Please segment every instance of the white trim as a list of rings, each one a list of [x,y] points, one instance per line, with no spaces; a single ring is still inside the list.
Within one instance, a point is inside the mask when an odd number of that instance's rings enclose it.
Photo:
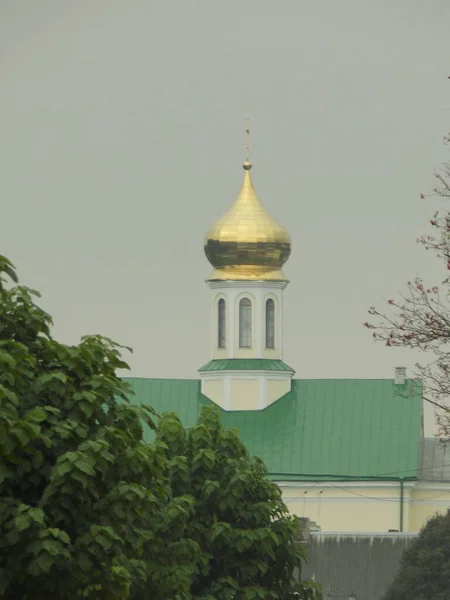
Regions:
[[[280,381],[284,381],[290,378],[284,377],[267,377],[258,373],[252,372],[239,372],[235,374],[227,372],[219,372],[204,372],[204,376],[202,379],[208,380],[213,379],[215,380],[228,378],[232,380],[251,380]]]
[[[288,283],[287,281],[254,280],[230,280],[212,281],[206,280],[206,282],[211,289],[226,288],[256,288],[267,287],[271,288],[284,290]]]
[[[297,497],[283,497],[283,502],[288,505],[292,503],[299,504],[305,503],[308,504],[321,504],[334,503],[338,504],[357,503],[376,503],[380,502],[397,504],[400,503],[400,497],[392,496],[368,497],[359,496],[359,497],[354,496],[350,497],[322,497],[316,496],[314,497],[301,496]],[[403,498],[403,502],[405,506],[410,503],[409,498]]]
[[[228,327],[229,329],[229,338],[228,351],[227,353],[229,357],[234,358],[235,344],[235,302],[233,297],[229,299],[230,312],[229,316],[230,318]]]
[[[219,370],[217,371],[199,371],[200,377],[218,377],[222,378],[228,376],[239,379],[242,378],[248,379],[249,378],[257,378],[264,377],[273,380],[279,380],[292,379],[294,373],[286,371],[260,371],[262,370],[249,371],[239,370],[235,371],[225,370]]]
[[[231,410],[231,380],[229,377],[225,377],[224,382],[224,394],[223,403],[224,409],[228,411]]]
[[[400,482],[398,481],[361,481],[363,480],[353,481],[340,480],[332,481],[293,481],[292,482],[286,481],[282,481],[276,482],[279,488],[287,487],[298,488],[296,487],[305,488],[323,488],[332,489],[338,486],[344,488],[359,488],[363,487],[386,488],[391,488],[398,489]],[[412,481],[404,481],[404,489],[411,489],[415,487],[416,482]]]
[[[410,503],[414,505],[420,505],[445,506],[450,507],[450,498],[447,500],[416,500],[412,499]]]
[[[263,377],[260,380],[260,403],[259,408],[262,409],[266,408],[267,404],[267,378]]]
[[[255,313],[256,320],[257,324],[258,336],[256,342],[256,352],[257,358],[262,358],[263,354],[264,344],[264,340],[263,317],[264,312],[263,309],[262,290],[259,290],[258,297],[258,302]]]
[[[444,491],[448,490],[450,494],[450,482],[432,482],[418,481],[415,486],[418,491],[424,491],[433,490]]]
[[[310,532],[311,536],[318,537],[322,536],[329,537],[391,537],[395,538],[402,537],[417,537],[419,534],[419,532],[385,532],[375,531],[359,532],[325,531],[315,531],[311,530]]]

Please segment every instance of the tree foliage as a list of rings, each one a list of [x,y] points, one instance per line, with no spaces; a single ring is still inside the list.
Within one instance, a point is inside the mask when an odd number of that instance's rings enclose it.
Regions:
[[[384,600],[444,600],[448,600],[450,591],[450,510],[444,515],[436,516],[429,520],[423,528],[414,544],[405,552],[399,572]]]
[[[192,494],[194,501],[194,512],[187,525],[186,533],[199,547],[201,551],[197,558],[191,586],[192,597],[198,600],[231,599],[242,600],[265,599],[312,598],[318,594],[318,588],[312,584],[294,582],[295,570],[300,571],[304,553],[303,547],[295,542],[299,529],[298,518],[289,515],[283,502],[280,489],[268,479],[266,469],[261,460],[251,457],[235,432],[224,429],[220,423],[218,410],[208,407],[203,410],[197,425],[185,432],[177,416],[167,413],[161,420],[157,442],[159,447],[164,447],[170,466],[171,488],[176,498]]]
[[[368,311],[374,318],[364,324],[368,329],[373,330],[372,334],[375,340],[383,343],[389,347],[405,347],[425,352],[431,357],[428,361],[416,364],[417,374],[424,384],[424,398],[440,409],[437,416],[442,436],[450,437],[450,408],[447,403],[450,392],[450,286],[450,210],[446,208],[437,210],[430,221],[435,233],[424,236],[417,240],[425,249],[435,253],[436,257],[441,261],[443,274],[441,283],[426,284],[422,278],[418,277],[407,283],[407,291],[396,299],[387,299],[387,307],[384,311],[372,306]],[[446,161],[435,173],[436,184],[431,195],[445,200],[450,199],[450,161]],[[450,143],[450,134],[444,137],[444,143]],[[420,195],[425,200],[425,195]]]
[[[51,318],[34,303],[37,293],[22,286],[6,287],[5,274],[17,282],[13,265],[3,256],[0,261],[0,454],[0,597],[7,599],[74,598],[127,598],[133,586],[144,586],[149,574],[147,557],[151,554],[163,556],[165,569],[160,569],[161,588],[182,593],[190,587],[173,566],[182,566],[186,549],[180,541],[184,522],[192,509],[192,498],[173,498],[165,473],[166,461],[163,450],[143,442],[143,424],[155,429],[154,416],[149,408],[131,406],[125,401],[130,389],[116,374],[116,369],[127,368],[120,356],[120,348],[109,339],[98,336],[85,337],[78,346],[68,346],[53,340],[50,334]]]
[[[106,599],[146,598],[154,600],[271,599],[313,596],[316,587],[293,581],[294,571],[300,567],[302,553],[294,540],[299,523],[287,514],[277,487],[269,481],[262,462],[251,459],[235,433],[222,430],[216,410],[206,408],[197,425],[186,432],[175,415],[167,414],[160,419],[150,408],[131,406],[127,399],[131,392],[115,371],[128,367],[121,357],[121,347],[108,339],[97,335],[84,338],[79,345],[67,346],[51,338],[51,317],[34,303],[38,293],[17,284],[15,269],[8,259],[0,256],[0,597],[6,600],[73,599],[77,598]],[[154,445],[144,441],[144,426],[156,431]]]

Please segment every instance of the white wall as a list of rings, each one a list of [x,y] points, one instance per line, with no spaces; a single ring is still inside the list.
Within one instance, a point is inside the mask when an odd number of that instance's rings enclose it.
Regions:
[[[317,523],[323,531],[334,532],[387,532],[391,529],[400,530],[400,482],[338,482],[285,482],[278,483],[282,490],[284,500],[290,512],[301,517],[307,517]],[[405,482],[403,500],[403,532],[418,532],[428,519],[437,513],[443,513],[450,509],[450,483]]]
[[[211,330],[211,354],[213,359],[234,358],[268,358],[282,360],[283,354],[283,290],[288,282],[252,281],[243,282],[225,281],[218,282],[207,282],[212,291]],[[253,337],[252,348],[239,348],[239,301],[244,297],[248,297],[252,302],[252,333]],[[270,298],[275,300],[275,349],[265,349],[265,302]],[[226,349],[218,349],[218,302],[220,298],[224,298],[226,302]]]

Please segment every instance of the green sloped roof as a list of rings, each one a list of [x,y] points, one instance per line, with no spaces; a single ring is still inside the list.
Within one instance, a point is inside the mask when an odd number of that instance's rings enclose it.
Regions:
[[[281,360],[261,359],[222,359],[220,360],[212,360],[198,370],[201,372],[222,371],[238,371],[242,370],[249,371],[281,371],[294,373],[294,370]]]
[[[262,411],[221,411],[224,426],[237,429],[241,438],[251,453],[263,459],[272,478],[276,480],[340,480],[375,478],[385,479],[416,478],[418,465],[418,444],[420,436],[422,393],[420,381],[408,382],[400,388],[391,380],[292,380],[292,391]],[[151,405],[159,413],[170,411],[177,413],[186,428],[195,424],[202,406],[210,404],[210,400],[201,394],[199,380],[175,380],[128,378],[135,393],[130,402]],[[151,440],[152,433],[147,431],[147,439]]]

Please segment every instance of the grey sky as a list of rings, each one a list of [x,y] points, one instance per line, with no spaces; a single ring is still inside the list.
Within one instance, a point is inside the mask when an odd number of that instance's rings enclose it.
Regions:
[[[414,243],[417,236],[427,232],[427,220],[435,208],[434,200],[420,201],[419,194],[433,186],[432,171],[447,156],[441,140],[449,128],[450,4],[447,0],[226,0],[120,0],[0,0],[0,131],[2,251],[16,263],[22,282],[43,291],[42,305],[54,316],[57,336],[68,344],[86,333],[100,332],[134,348],[130,361],[133,375],[153,377],[196,377],[196,369],[209,360],[210,293],[204,281],[211,269],[203,253],[203,236],[211,224],[228,208],[238,192],[242,177],[244,116],[252,116],[252,156],[255,187],[267,208],[290,230],[294,249],[284,271],[292,280],[285,293],[285,360],[296,369],[298,377],[391,377],[395,364],[406,364],[411,374],[415,358],[410,353],[375,345],[362,325],[367,307],[391,296],[419,272],[433,284],[444,278],[438,263]]]

